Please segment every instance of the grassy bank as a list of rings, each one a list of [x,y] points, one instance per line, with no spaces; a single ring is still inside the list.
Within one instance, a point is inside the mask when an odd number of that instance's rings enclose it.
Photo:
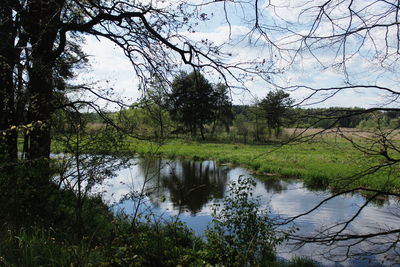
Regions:
[[[222,164],[227,163],[248,168],[258,174],[273,174],[301,178],[310,186],[321,186],[342,187],[363,186],[373,188],[388,188],[400,190],[400,183],[397,178],[390,174],[388,170],[383,169],[371,174],[361,177],[357,176],[371,166],[379,163],[379,159],[366,156],[346,141],[329,137],[307,143],[293,144],[281,146],[275,144],[265,145],[223,144],[219,143],[201,142],[178,140],[170,140],[161,145],[152,142],[127,139],[126,149],[139,154],[154,153],[167,158],[182,158],[194,160],[214,160]]]

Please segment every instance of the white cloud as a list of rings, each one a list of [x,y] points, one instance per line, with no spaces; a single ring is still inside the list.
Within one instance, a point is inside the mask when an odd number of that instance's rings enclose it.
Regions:
[[[231,52],[232,56],[224,58],[226,64],[234,64],[242,62],[260,61],[264,58],[274,60],[272,67],[279,69],[285,69],[285,73],[277,75],[271,75],[272,81],[283,86],[297,85],[301,84],[318,88],[344,85],[343,66],[337,65],[337,68],[325,68],[339,62],[341,57],[335,54],[341,46],[332,45],[314,50],[314,54],[304,53],[292,62],[290,61],[293,51],[284,51],[281,58],[279,54],[267,47],[265,39],[260,39],[256,44],[249,34],[252,25],[247,22],[234,19],[232,25],[216,25],[213,20],[202,23],[199,31],[192,33],[181,33],[187,38],[195,42],[207,39],[217,45],[224,45],[223,52]],[[89,36],[83,50],[94,56],[90,59],[92,66],[92,73],[82,73],[80,80],[101,80],[105,87],[113,87],[118,94],[131,98],[131,102],[139,97],[138,82],[131,64],[120,50],[108,41],[103,39],[99,40]],[[374,45],[368,40],[362,47],[359,53],[354,54],[347,63],[347,69],[351,83],[375,84],[394,87],[398,84],[400,77],[395,59],[387,58],[386,68],[382,68],[371,55]],[[263,17],[265,23],[272,23],[266,18],[266,14],[273,16],[278,20],[277,15],[292,23],[297,23],[297,19],[300,15],[302,26],[292,25],[301,35],[307,32],[305,27],[312,19],[310,5],[315,6],[319,3],[315,1],[276,1],[270,1],[275,7],[265,6]],[[321,104],[325,106],[357,106],[368,107],[383,99],[381,95],[371,90],[348,90]],[[238,104],[242,102],[249,103],[254,96],[264,97],[274,86],[256,77],[244,83],[251,93],[245,91],[237,90],[233,92],[234,101]],[[277,41],[286,48],[293,48],[298,40],[298,36],[287,34],[280,32],[271,32],[270,38]],[[378,47],[384,46],[385,42],[382,29],[372,33]],[[299,100],[307,96],[308,90],[297,90],[292,93],[293,97]],[[210,9],[216,14],[215,19],[220,22],[222,18],[221,9],[213,10],[208,6],[203,9]],[[320,33],[329,32],[329,26],[326,22],[320,25]],[[355,40],[348,40],[349,48],[354,49],[359,42]],[[214,71],[209,77],[212,81],[217,82],[217,76]],[[375,11],[383,10],[381,5],[376,4]],[[338,11],[333,10],[332,16],[337,16]],[[391,38],[393,39],[393,32],[389,32]],[[249,65],[243,65],[246,69]],[[307,13],[302,11],[308,9]],[[106,79],[110,83],[105,83]],[[213,7],[222,7],[217,5]]]
[[[211,41],[218,46],[228,42],[232,40],[235,40],[242,37],[247,34],[250,30],[248,27],[240,25],[231,25],[233,26],[226,25],[214,27],[212,31],[199,31],[192,33],[186,32],[180,33],[186,36],[191,40],[199,42],[206,39]]]
[[[130,99],[128,103],[132,102],[140,96],[138,89],[138,83],[133,69],[129,61],[120,50],[107,40],[98,40],[94,38],[88,38],[86,46],[84,48],[85,52],[93,56],[89,59],[93,69],[90,73],[82,73],[79,80],[86,81],[101,81],[102,86],[115,88],[116,93],[122,96]],[[291,84],[304,84],[316,87],[329,87],[333,85],[337,85],[342,79],[341,75],[331,70],[320,71],[317,64],[310,58],[307,59],[303,58],[302,65],[296,65],[283,74],[283,78]],[[241,90],[235,90],[233,93],[234,101],[237,105],[243,102],[248,104],[252,102],[253,96],[263,97],[274,87],[255,76],[252,81],[248,81],[245,85],[249,89],[251,93]],[[346,93],[336,97],[323,104],[325,106],[365,106],[376,98],[367,95],[364,97],[360,94],[354,94]],[[268,51],[255,47],[241,47],[231,47],[232,56],[230,62],[240,62],[260,59],[262,57],[268,57]],[[215,32],[203,33],[198,32],[193,35],[195,39],[200,40],[206,38],[222,43],[226,41],[227,27],[218,27]],[[298,90],[292,93],[292,97],[299,99],[306,96],[309,92],[305,90]],[[238,36],[248,30],[244,27],[236,27],[234,32]]]
[[[103,38],[99,39],[89,36],[86,39],[86,43],[83,47],[84,52],[89,55],[89,63],[91,67],[90,71],[85,71],[79,75],[79,82],[91,83],[96,82],[99,87],[103,87],[105,89],[114,88],[115,93],[126,100],[126,104],[130,104],[140,96],[140,92],[138,90],[138,82],[133,68],[129,60],[123,53],[119,47],[116,47],[113,43]]]

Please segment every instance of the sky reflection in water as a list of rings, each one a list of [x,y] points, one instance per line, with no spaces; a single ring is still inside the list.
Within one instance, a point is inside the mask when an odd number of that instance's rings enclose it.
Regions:
[[[143,191],[147,194],[143,200],[145,205],[141,207],[142,211],[147,207],[151,208],[154,213],[167,219],[172,215],[179,215],[181,219],[200,236],[211,221],[212,204],[223,198],[226,193],[228,183],[242,175],[249,176],[249,172],[242,168],[232,168],[225,166],[218,166],[212,161],[195,162],[187,161],[171,161],[159,159],[134,159],[131,167],[120,170],[117,176],[98,189],[106,192],[104,197],[110,204],[117,203],[115,210],[123,211],[130,214],[134,213],[136,206],[136,201],[128,200],[118,203],[121,198],[132,190],[138,192]],[[321,201],[331,195],[327,191],[311,191],[303,186],[302,181],[290,179],[284,180],[271,178],[266,181],[256,179],[257,183],[253,192],[255,196],[259,196],[262,206],[271,210],[273,216],[278,215],[284,218],[308,211]],[[361,195],[356,194],[336,197],[322,205],[317,211],[296,220],[296,226],[300,228],[299,233],[304,235],[315,232],[323,227],[347,218],[351,218],[365,200]],[[350,226],[349,230],[359,233],[366,233],[378,228],[398,227],[399,200],[389,199],[384,203],[372,203],[367,206]],[[279,256],[286,258],[296,255],[311,256],[326,265],[335,265],[332,261],[328,261],[319,254],[327,255],[326,248],[315,245],[307,245],[296,251],[291,251],[291,247],[286,245],[279,248]],[[348,260],[336,265],[341,266],[376,266],[381,257],[376,258],[370,257],[366,259]],[[344,248],[333,251],[339,254],[343,252]],[[358,249],[364,249],[360,245]]]

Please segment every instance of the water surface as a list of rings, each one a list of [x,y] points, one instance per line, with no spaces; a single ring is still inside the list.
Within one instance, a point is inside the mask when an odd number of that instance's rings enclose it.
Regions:
[[[131,167],[118,171],[117,176],[98,189],[105,192],[105,198],[110,204],[114,204],[114,210],[132,214],[144,212],[148,207],[155,215],[167,220],[176,215],[198,234],[202,235],[212,219],[211,215],[214,203],[221,200],[227,194],[227,185],[232,181],[237,180],[239,176],[252,176],[249,172],[243,168],[224,166],[218,166],[214,161],[204,161],[200,162],[154,159],[133,159]],[[271,210],[271,217],[287,218],[306,212],[332,194],[323,190],[318,191],[307,189],[300,180],[292,179],[264,178],[260,179],[256,178],[256,186],[253,192],[255,196],[260,196],[260,201],[262,208]],[[393,241],[380,239],[370,240],[379,243],[365,242],[353,247],[351,252],[360,252],[364,256],[347,259],[341,256],[346,254],[346,247],[340,247],[335,249],[331,246],[325,247],[321,245],[311,244],[306,245],[297,250],[289,244],[282,245],[278,250],[279,257],[288,259],[295,255],[299,255],[311,257],[326,265],[347,266],[379,266],[385,256],[398,257],[400,255],[393,255],[394,249],[384,255],[372,256],[367,256],[367,252],[382,249]],[[335,223],[351,218],[365,202],[365,198],[359,194],[351,194],[337,197],[325,203],[314,212],[295,220],[295,225],[286,226],[282,228],[299,227],[297,233],[303,235],[311,235]],[[346,233],[366,234],[379,229],[398,229],[400,215],[399,201],[393,198],[389,198],[384,201],[369,204],[362,211],[350,224]],[[138,207],[138,199],[140,199],[140,207]],[[125,201],[120,201],[125,195]]]

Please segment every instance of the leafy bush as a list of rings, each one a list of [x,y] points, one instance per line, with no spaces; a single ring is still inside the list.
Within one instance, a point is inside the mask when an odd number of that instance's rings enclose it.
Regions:
[[[0,231],[0,266],[29,266],[33,267],[38,266],[89,266],[95,263],[100,262],[103,257],[100,251],[96,248],[91,248],[87,239],[77,244],[73,244],[65,240],[58,239],[55,230],[51,228],[47,229],[35,226],[28,228],[22,228],[16,232],[9,230],[4,231],[4,226]]]
[[[178,265],[187,266],[200,266],[204,263],[200,259],[197,253],[203,245],[203,241],[194,235],[193,231],[180,221],[173,221],[164,223],[156,222],[139,222],[133,226],[125,223],[124,221],[120,221],[115,223],[118,228],[117,234],[112,243],[110,248],[105,252],[109,254],[109,259],[107,263],[110,266],[172,266],[174,267]]]
[[[275,260],[275,247],[284,240],[284,236],[277,235],[273,222],[268,216],[268,212],[260,209],[259,198],[252,198],[252,190],[255,185],[255,181],[251,178],[239,177],[238,181],[230,184],[228,191],[228,195],[224,198],[222,208],[214,207],[213,215],[214,217],[213,224],[206,232],[207,242],[206,247],[208,261],[214,264],[222,264],[226,266],[247,266],[264,265]]]
[[[298,257],[297,256],[293,258],[284,266],[291,267],[317,267],[318,265],[316,262],[311,259],[308,258]]]

